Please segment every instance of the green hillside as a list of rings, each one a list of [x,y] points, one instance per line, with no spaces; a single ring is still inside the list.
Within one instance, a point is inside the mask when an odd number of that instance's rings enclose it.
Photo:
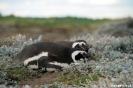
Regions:
[[[90,33],[100,26],[106,23],[112,22],[117,20],[105,19],[95,19],[84,18],[68,17],[64,17],[60,18],[56,17],[50,18],[36,18],[24,17],[26,18],[20,17],[16,17],[12,15],[8,16],[4,16],[0,15],[0,37],[3,37],[1,38],[12,36],[17,34],[21,34],[25,35],[29,38],[30,37],[34,37],[32,38],[39,36],[39,35],[43,35],[44,37],[43,41],[50,41],[59,40],[68,39],[74,36],[78,36],[84,34]]]
[[[52,28],[56,28],[60,27],[58,28],[62,27],[70,29],[72,28],[75,29],[80,28],[84,28],[88,29],[92,27],[97,26],[103,23],[111,21],[110,19],[100,19],[102,20],[98,19],[95,20],[91,19],[83,18],[69,17],[59,18],[55,17],[51,18],[28,18],[16,17],[12,15],[8,16],[4,16],[6,17],[0,16],[1,21],[0,19],[0,26],[5,25],[19,27],[25,28],[26,27],[41,27]]]

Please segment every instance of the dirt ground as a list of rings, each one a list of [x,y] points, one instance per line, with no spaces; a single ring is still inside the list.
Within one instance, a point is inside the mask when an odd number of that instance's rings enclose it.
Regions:
[[[50,84],[51,83],[56,79],[61,76],[61,72],[59,71],[57,72],[48,72],[42,73],[41,77],[37,78],[37,77],[30,78],[30,77],[24,81],[19,82],[18,84],[21,85],[28,85],[33,86],[37,85]],[[92,60],[95,60],[95,58],[92,58],[88,61]]]
[[[39,78],[34,78],[32,79],[30,78],[24,81],[17,83],[20,85],[28,85],[32,86],[45,84],[49,84],[55,79],[61,76],[62,75],[58,72],[45,72],[47,73],[43,73],[43,75]]]

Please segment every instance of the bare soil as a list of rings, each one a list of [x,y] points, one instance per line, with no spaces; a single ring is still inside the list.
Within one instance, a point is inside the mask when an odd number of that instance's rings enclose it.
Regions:
[[[31,78],[33,79],[29,78],[24,81],[19,82],[18,84],[21,85],[28,85],[32,86],[39,85],[48,84],[52,83],[55,79],[61,76],[62,75],[58,72],[47,72],[43,73],[41,77],[37,78],[38,77],[35,78]]]

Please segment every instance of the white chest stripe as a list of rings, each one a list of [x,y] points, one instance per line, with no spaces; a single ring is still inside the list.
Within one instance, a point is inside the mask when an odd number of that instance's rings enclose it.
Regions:
[[[44,56],[48,56],[48,52],[44,52],[40,53],[40,54],[27,59],[24,61],[24,65],[26,66],[30,61],[37,60],[41,57]]]
[[[72,54],[72,58],[74,63],[78,63],[77,62],[75,58],[75,56],[79,54],[81,51],[74,51]]]
[[[76,59],[75,60],[75,56],[79,54],[80,52],[81,54],[85,52],[83,51],[79,51],[81,50],[77,51],[74,51],[71,56],[73,60],[74,63],[78,63]]]
[[[66,63],[53,62],[49,62],[49,64],[57,65],[62,67],[66,68],[70,67],[70,65]]]

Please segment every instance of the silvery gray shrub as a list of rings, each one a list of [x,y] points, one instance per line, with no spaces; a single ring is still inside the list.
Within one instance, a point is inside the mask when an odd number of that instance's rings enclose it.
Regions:
[[[88,36],[75,37],[70,39],[69,41],[71,41],[79,39],[83,39],[87,41],[89,43],[93,45],[93,47],[88,51],[95,53],[95,57],[93,58],[97,59],[95,61],[91,61],[84,63],[80,62],[82,63],[80,65],[76,65],[72,64],[71,65],[72,68],[64,69],[62,73],[72,72],[76,71],[82,74],[82,75],[86,75],[90,73],[90,72],[87,67],[91,67],[93,75],[94,74],[99,74],[103,76],[102,78],[101,76],[97,82],[93,82],[92,80],[86,79],[86,83],[85,84],[81,83],[83,85],[87,88],[87,87],[94,88],[102,88],[104,87],[109,88],[114,84],[122,84],[126,85],[127,84],[131,84],[133,85],[133,44],[133,36],[120,38],[121,37],[116,38],[112,36],[108,36],[100,37],[101,36],[96,37],[91,35],[86,35]],[[41,41],[41,35],[38,39],[34,40],[33,41],[31,37],[29,40],[26,40],[26,37],[21,35],[17,35],[6,39],[10,41],[11,45],[9,46],[4,45],[0,47],[0,58],[4,59],[8,59],[12,57],[18,53],[16,52],[18,52],[26,46],[33,43]],[[53,84],[50,85],[54,85],[59,87],[57,88],[65,87],[75,88],[72,86],[57,82]],[[47,88],[47,86],[45,85],[41,88]],[[0,77],[2,76],[1,74]]]
[[[102,37],[99,36],[97,37],[89,35],[89,37],[84,36],[80,38],[82,39],[85,37],[87,42],[92,44],[93,48],[90,49],[89,52],[92,52],[96,54],[95,59],[96,57],[96,61],[92,61],[88,62],[87,63],[86,67],[83,68],[87,68],[89,66],[91,67],[94,74],[99,74],[105,77],[106,78],[102,78],[102,82],[99,78],[99,81],[95,83],[93,81],[92,83],[88,82],[89,83],[85,85],[90,85],[88,84],[94,85],[92,86],[88,86],[93,88],[94,86],[95,84],[95,87],[110,87],[112,83],[113,84],[124,84],[124,85],[128,84],[132,84],[133,87],[133,84],[133,50],[133,36],[127,37],[120,38],[122,37],[120,37],[116,38],[112,36],[108,36]],[[74,38],[71,40],[76,40],[76,38]],[[80,69],[82,67],[82,63],[80,67],[79,65]],[[77,38],[80,39],[79,37]]]
[[[0,47],[0,57],[5,59],[9,59],[13,58],[16,54],[26,46],[27,46],[33,43],[40,42],[42,38],[41,34],[38,38],[38,39],[33,40],[31,37],[29,40],[26,40],[26,37],[24,35],[18,34],[18,35],[7,38],[4,40],[8,41],[9,44],[10,42],[10,46],[4,45]]]
[[[5,38],[5,39],[8,43],[8,45],[6,45],[6,44],[1,46],[0,49],[0,62],[1,60],[0,65],[1,66],[6,64],[8,68],[9,64],[8,61],[9,61],[22,49],[26,46],[31,44],[34,43],[41,41],[42,37],[43,36],[39,36],[38,39],[32,40],[32,38],[31,38],[28,40],[25,39],[27,38],[23,35],[19,34],[18,35],[9,37],[10,38]],[[8,81],[8,83],[16,83],[16,81],[11,80],[7,80],[9,79],[6,74],[7,73],[0,70],[0,84],[6,84],[4,83]]]

